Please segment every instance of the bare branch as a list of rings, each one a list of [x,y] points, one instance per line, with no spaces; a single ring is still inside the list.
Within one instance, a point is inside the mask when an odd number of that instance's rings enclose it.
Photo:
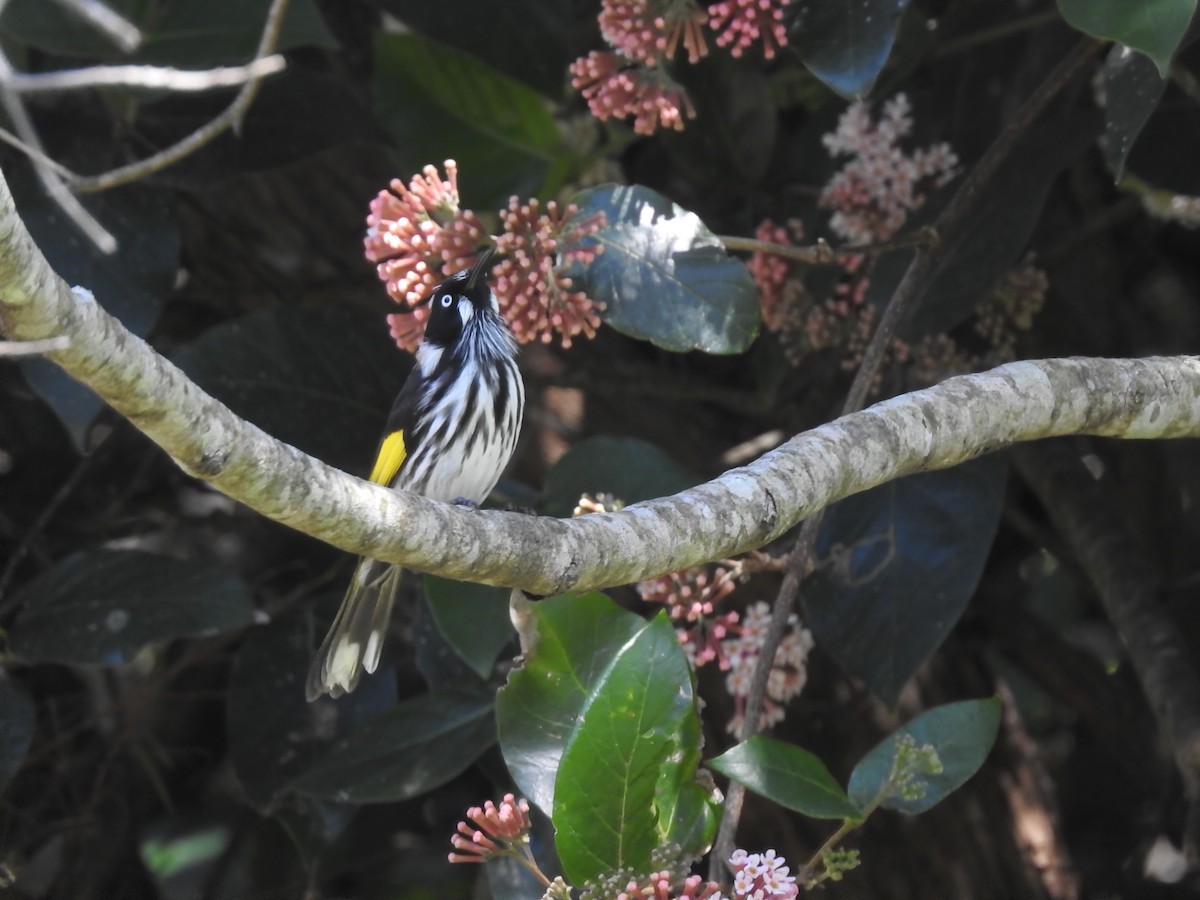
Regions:
[[[148,158],[126,166],[93,176],[78,176],[70,185],[73,190],[80,193],[97,192],[125,184],[159,171],[195,152],[229,129],[237,129],[256,96],[261,85],[261,78],[255,76],[245,84],[228,108],[220,115],[178,142]],[[274,54],[288,0],[273,0],[254,60],[264,59]]]
[[[49,166],[44,162],[45,156],[40,140],[21,98],[10,86],[14,71],[6,56],[0,48],[0,102],[7,112],[21,141],[37,153],[31,155],[35,170],[45,190],[66,215],[102,253],[111,254],[117,249],[117,241],[83,206],[81,202],[69,191],[58,170]]]
[[[762,547],[832,501],[913,472],[946,467],[1017,441],[1073,433],[1148,438],[1200,435],[1200,357],[1130,360],[1073,359],[1013,363],[990,372],[951,379],[935,387],[881,403],[798,436],[746,466],[677,495],[631,506],[622,511],[564,520],[459,508],[370,484],[332,468],[267,435],[200,390],[181,371],[111,317],[82,289],[72,290],[52,272],[20,222],[5,184],[0,183],[0,325],[10,339],[28,340],[66,334],[72,344],[49,357],[96,392],[171,455],[183,469],[270,518],[345,549],[447,577],[514,586],[539,594],[627,583]]]
[[[925,227],[890,240],[871,244],[834,247],[822,239],[810,246],[795,246],[736,236],[718,236],[727,250],[769,253],[809,265],[838,265],[848,257],[866,255],[876,255],[899,250],[918,248],[930,248],[938,243],[938,234],[933,228]]]
[[[167,67],[143,65],[123,65],[103,66],[30,74],[15,72],[10,75],[9,82],[14,91],[24,94],[64,91],[76,89],[118,86],[180,92],[197,92],[239,85],[280,72],[287,66],[282,55],[274,54],[241,66],[218,67],[202,71],[188,71]]]
[[[137,49],[142,42],[143,36],[140,30],[132,23],[98,0],[55,0],[58,4],[89,24],[124,52],[129,53]]]

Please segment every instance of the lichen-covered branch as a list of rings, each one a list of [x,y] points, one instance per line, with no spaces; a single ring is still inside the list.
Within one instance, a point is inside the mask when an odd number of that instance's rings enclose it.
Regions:
[[[515,586],[538,594],[626,583],[763,546],[832,501],[909,473],[947,467],[1017,441],[1079,433],[1135,438],[1200,436],[1200,357],[1136,360],[1072,359],[1012,363],[987,373],[953,378],[934,388],[892,399],[798,436],[754,462],[680,494],[635,505],[620,512],[561,520],[454,507],[373,485],[332,468],[267,435],[200,390],[181,371],[105,313],[86,290],[72,290],[52,272],[20,222],[6,185],[0,178],[0,329],[9,340],[37,340],[65,335],[70,346],[46,354],[100,396],[170,454],[183,469],[266,516],[345,549],[449,577]]]

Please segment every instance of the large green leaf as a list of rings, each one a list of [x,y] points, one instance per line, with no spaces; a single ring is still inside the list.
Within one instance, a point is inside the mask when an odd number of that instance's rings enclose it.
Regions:
[[[852,772],[849,783],[850,798],[862,809],[874,803],[885,792],[881,804],[885,808],[916,815],[931,808],[967,781],[982,765],[994,744],[999,726],[1002,706],[997,698],[951,703],[925,712],[902,727],[867,753]],[[924,788],[907,798],[890,790],[889,783],[894,777],[894,768],[899,743],[907,739],[916,748],[931,747],[938,757],[941,772],[917,775]]]
[[[702,479],[672,459],[657,447],[645,441],[629,438],[595,437],[577,443],[552,466],[546,476],[544,488],[545,514],[557,517],[570,516],[582,494],[608,493],[627,504],[673,494],[698,484]]]
[[[210,635],[245,627],[253,620],[253,607],[248,589],[234,573],[212,562],[179,560],[142,552],[104,550],[73,554],[23,588],[18,601],[23,609],[9,634],[12,653],[30,662],[112,665],[128,662],[146,645],[166,639]]]
[[[569,273],[579,288],[606,305],[601,319],[619,331],[673,351],[701,350],[710,353],[738,353],[747,348],[759,330],[760,314],[758,291],[744,264],[726,253],[720,240],[694,215],[646,187],[606,185],[581,192],[571,201],[579,207],[576,218],[580,220],[604,213],[607,226],[583,240],[583,244],[597,244],[604,249],[589,265],[575,265]]]
[[[366,476],[388,412],[411,364],[390,340],[383,317],[339,308],[300,309],[279,308],[257,312],[212,328],[174,356],[174,362],[200,386],[246,418],[278,438],[343,469]]]
[[[649,872],[653,851],[666,842],[690,841],[682,850],[688,856],[702,851],[716,818],[706,790],[694,779],[699,759],[699,724],[692,687],[691,671],[669,618],[662,612],[616,652],[587,696],[562,755],[555,784],[554,815],[557,854],[570,881],[578,884],[624,868]]]
[[[450,580],[427,575],[423,578],[427,603],[438,629],[463,660],[482,678],[486,679],[490,674],[500,651],[514,637],[509,615],[509,603],[510,589]]]
[[[646,624],[641,618],[616,606],[602,593],[578,595],[566,594],[535,603],[532,613],[536,624],[536,642],[528,650],[524,666],[510,673],[508,684],[497,694],[496,709],[500,746],[509,770],[521,793],[553,818],[555,806],[555,781],[564,747],[588,698],[595,690],[611,659]]]
[[[915,342],[927,335],[950,330],[966,318],[1020,259],[1042,214],[1052,185],[1064,168],[1092,145],[1101,132],[1102,124],[1099,115],[1065,115],[1035,126],[982,190],[971,207],[970,214],[951,235],[944,236],[946,252],[932,274],[908,324],[902,327],[904,337]],[[897,255],[883,262],[905,265],[904,257]],[[891,289],[882,278],[877,290],[890,294]]]
[[[492,696],[486,692],[448,690],[425,694],[403,702],[375,718],[351,734],[335,743],[326,755],[297,778],[293,787],[300,793],[340,802],[377,803],[401,800],[420,795],[455,778],[490,747],[495,739]]]
[[[990,456],[947,470],[910,476],[840,501],[827,512],[818,540],[818,555],[823,561],[806,584],[808,623],[820,645],[886,703],[893,706],[902,688],[943,640],[963,612],[978,583],[998,525],[1004,493],[1006,463],[1002,457]]]
[[[708,763],[711,768],[744,785],[755,792],[797,812],[816,818],[858,818],[860,812],[818,757],[797,746],[760,735],[737,745]]]
[[[413,173],[429,162],[440,166],[444,159],[455,159],[459,167],[459,186],[465,206],[504,207],[512,194],[526,196],[540,189],[550,169],[564,151],[558,130],[543,98],[533,89],[496,71],[477,58],[414,34],[381,34],[376,39],[375,87],[379,120],[395,140],[403,163]]]
[[[868,93],[889,57],[900,18],[909,0],[863,0],[853,3],[830,3],[823,0],[802,0],[788,8],[790,40],[806,66],[814,75],[843,97],[860,98]]]
[[[320,619],[315,625],[308,610],[298,610],[251,630],[236,652],[230,674],[225,720],[231,763],[247,797],[262,812],[273,810],[291,783],[327,753],[335,740],[347,736],[371,717],[396,704],[396,679],[385,655],[378,671],[362,679],[355,691],[337,699],[323,698],[316,706],[305,699],[305,677],[321,632],[329,623]]]
[[[0,731],[0,791],[4,788],[21,767],[32,741],[35,724],[34,706],[28,695],[17,686],[7,674],[0,674]]]
[[[495,69],[526,83],[549,97],[561,94],[565,81],[563,74],[570,60],[575,26],[574,7],[559,0],[513,0],[481,6],[477,0],[374,0],[379,5],[418,32],[479,58]]]
[[[1058,0],[1058,8],[1065,19],[1075,28],[1099,38],[1117,41],[1145,54],[1153,60],[1162,78],[1167,77],[1171,61],[1188,29],[1197,5],[1196,0],[1076,0]]]

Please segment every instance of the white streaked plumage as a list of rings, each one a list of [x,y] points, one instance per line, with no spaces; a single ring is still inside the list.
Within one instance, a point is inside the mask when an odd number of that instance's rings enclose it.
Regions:
[[[499,313],[497,298],[478,277],[481,263],[469,272],[451,277],[432,294],[425,340],[416,352],[416,364],[389,420],[391,438],[402,434],[403,460],[390,485],[395,489],[412,491],[442,502],[468,501],[481,504],[494,488],[515,449],[523,415],[524,387],[515,362],[516,342]],[[362,672],[376,671],[401,575],[401,568],[362,557],[337,616],[313,662],[306,690],[309,700],[326,693],[336,697],[354,689]]]

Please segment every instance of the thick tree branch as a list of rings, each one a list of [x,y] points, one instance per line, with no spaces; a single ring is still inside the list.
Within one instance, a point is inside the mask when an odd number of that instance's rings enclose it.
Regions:
[[[50,269],[19,220],[6,186],[0,179],[0,327],[10,340],[39,340],[63,334],[71,345],[47,355],[91,388],[165,450],[186,470],[268,517],[348,550],[450,577],[515,586],[538,594],[626,583],[760,547],[832,501],[913,472],[947,467],[1019,440],[1080,433],[1136,438],[1200,436],[1200,357],[1127,360],[1075,359],[1012,363],[987,373],[951,379],[936,387],[894,399],[800,435],[747,466],[680,494],[632,506],[621,512],[561,520],[459,508],[372,485],[321,463],[237,417],[105,312],[84,289],[71,290]]]
[[[1064,536],[1093,583],[1106,614],[1121,635],[1134,668],[1181,775],[1189,807],[1183,841],[1186,856],[1193,866],[1200,862],[1200,677],[1189,661],[1193,651],[1159,600],[1160,581],[1145,553],[1130,536],[1126,523],[1112,504],[1112,485],[1093,476],[1070,448],[1059,441],[1022,448],[1014,457],[1019,469],[1046,508],[1059,533]]]

